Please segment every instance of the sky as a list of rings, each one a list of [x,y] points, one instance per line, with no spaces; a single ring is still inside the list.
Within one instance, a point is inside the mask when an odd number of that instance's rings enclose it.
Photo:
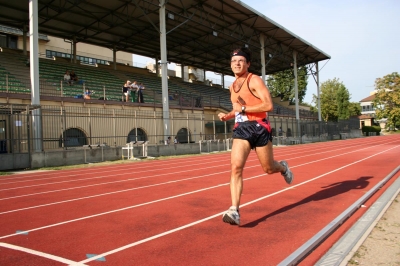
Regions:
[[[328,80],[338,78],[350,92],[350,102],[357,102],[369,96],[374,89],[375,80],[393,72],[400,72],[400,0],[339,0],[333,1],[319,0],[243,0],[241,1],[254,9],[320,50],[329,55],[332,59],[319,62],[320,74],[320,84]],[[313,94],[317,94],[317,87],[313,77],[309,75],[307,91],[304,101],[311,104]],[[136,62],[146,63],[148,59],[133,56]]]

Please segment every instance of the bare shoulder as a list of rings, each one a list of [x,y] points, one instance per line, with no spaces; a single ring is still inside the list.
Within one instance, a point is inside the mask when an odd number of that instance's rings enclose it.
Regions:
[[[258,75],[253,75],[250,80],[249,84],[249,88],[258,96],[258,95],[267,93],[268,91],[268,90],[265,84],[261,78],[262,77],[256,76]]]

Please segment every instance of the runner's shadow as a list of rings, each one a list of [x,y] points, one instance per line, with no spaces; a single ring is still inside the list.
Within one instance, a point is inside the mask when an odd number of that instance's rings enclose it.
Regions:
[[[370,176],[366,176],[355,179],[357,180],[352,180],[334,183],[330,185],[321,188],[325,188],[307,197],[300,201],[284,207],[262,217],[256,220],[246,224],[245,224],[240,227],[247,227],[249,228],[257,226],[260,223],[271,217],[287,211],[292,209],[303,204],[313,201],[317,201],[322,200],[333,197],[337,195],[342,194],[354,189],[363,189],[367,187],[369,183],[367,180],[374,177]]]

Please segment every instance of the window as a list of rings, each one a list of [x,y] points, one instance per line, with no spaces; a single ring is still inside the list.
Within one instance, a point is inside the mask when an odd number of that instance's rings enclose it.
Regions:
[[[105,65],[106,63],[106,61],[104,60],[76,55],[76,59],[84,63],[89,64],[101,64]],[[57,57],[70,58],[74,56],[69,53],[64,53],[55,51],[47,50],[46,51],[46,57],[48,58],[52,58],[53,56]],[[2,41],[2,36],[5,36],[5,38],[8,37],[4,35],[0,35],[0,46],[3,46],[1,45]],[[7,41],[7,39],[4,40]],[[2,45],[5,46],[7,45]]]
[[[87,139],[85,134],[82,130],[75,128],[71,128],[64,131],[63,136],[64,137],[60,137],[59,147],[71,147],[82,146],[87,144]]]
[[[137,141],[148,141],[147,136],[143,129],[137,128]],[[128,136],[127,142],[136,141],[136,128],[135,128],[131,130]]]

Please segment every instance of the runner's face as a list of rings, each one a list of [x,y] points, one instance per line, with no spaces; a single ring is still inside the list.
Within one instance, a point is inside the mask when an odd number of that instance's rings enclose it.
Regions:
[[[244,56],[233,56],[231,59],[231,68],[233,72],[236,76],[239,76],[247,72],[248,68],[249,68],[250,64],[246,59]]]

